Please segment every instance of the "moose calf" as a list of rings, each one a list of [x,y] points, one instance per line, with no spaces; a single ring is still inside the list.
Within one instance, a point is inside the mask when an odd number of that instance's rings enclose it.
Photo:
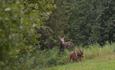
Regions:
[[[78,50],[75,50],[71,53],[69,57],[70,57],[70,61],[81,61],[81,60],[83,57],[83,51],[80,49],[76,49]]]

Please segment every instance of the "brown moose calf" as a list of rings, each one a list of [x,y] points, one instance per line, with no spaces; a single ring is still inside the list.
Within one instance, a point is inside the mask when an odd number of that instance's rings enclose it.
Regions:
[[[75,50],[71,53],[69,57],[70,57],[70,61],[81,61],[81,60],[83,57],[83,51],[80,49],[76,49],[78,50]]]

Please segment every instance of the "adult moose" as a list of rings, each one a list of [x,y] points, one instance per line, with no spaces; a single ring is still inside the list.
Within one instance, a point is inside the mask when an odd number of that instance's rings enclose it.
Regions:
[[[64,36],[60,37],[59,36],[60,46],[60,52],[64,52],[64,49],[67,48],[72,48],[73,47],[73,43],[70,41],[65,42],[65,40]]]

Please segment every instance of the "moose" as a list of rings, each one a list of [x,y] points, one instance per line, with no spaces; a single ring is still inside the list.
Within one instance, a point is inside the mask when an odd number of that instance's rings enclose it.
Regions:
[[[59,37],[60,45],[60,52],[61,52],[65,51],[63,50],[67,48],[72,48],[74,46],[72,42],[70,41],[65,42],[64,35],[63,37]]]
[[[83,51],[81,49],[77,48],[77,49],[71,52],[69,56],[69,60],[72,61],[81,61],[81,60],[83,57]],[[64,35],[63,37],[59,37],[60,43],[60,52],[64,52],[64,49],[68,49],[75,48],[72,46],[74,46],[72,42],[70,41],[65,42]]]
[[[83,57],[83,51],[80,49],[76,49],[78,50],[71,51],[73,52],[69,55],[70,61],[81,61],[81,60]]]

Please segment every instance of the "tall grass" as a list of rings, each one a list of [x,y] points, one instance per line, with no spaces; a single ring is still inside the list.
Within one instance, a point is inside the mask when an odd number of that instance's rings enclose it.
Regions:
[[[49,68],[48,70],[102,70],[102,68],[104,68],[103,70],[109,70],[110,67],[110,70],[114,70],[115,66],[114,68],[114,63],[111,61],[114,61],[115,57],[114,55],[115,53],[115,44],[109,45],[111,44],[106,44],[105,46],[101,47],[97,44],[93,45],[91,45],[86,48],[80,48],[83,50],[84,54],[84,58],[82,62],[78,63],[71,63],[73,64],[70,63],[66,65],[54,67]],[[67,53],[69,53],[68,51]],[[111,64],[108,64],[109,63]],[[97,66],[99,67],[96,67]],[[105,68],[104,67],[105,65]]]
[[[105,46],[101,47],[97,44],[95,45],[91,45],[87,48],[83,48],[84,54],[84,59],[91,59],[96,57],[103,56],[107,55],[112,54],[115,52],[115,44],[109,45],[111,44],[106,44]]]
[[[54,48],[50,50],[41,51],[37,51],[30,54],[26,54],[22,57],[20,58],[18,58],[15,60],[12,59],[13,63],[11,62],[9,62],[6,64],[0,61],[0,70],[42,70],[42,68],[45,68],[58,65],[63,65],[71,62],[69,60],[69,55],[71,51],[67,50],[64,50],[66,51],[60,54],[58,48]],[[115,52],[115,44],[110,45],[108,44],[103,47],[100,47],[100,46],[96,44],[97,45],[90,45],[89,47],[85,48],[80,48],[83,49],[84,55],[84,60],[91,59],[98,57],[107,55],[112,54]],[[77,46],[76,48],[78,48]]]

